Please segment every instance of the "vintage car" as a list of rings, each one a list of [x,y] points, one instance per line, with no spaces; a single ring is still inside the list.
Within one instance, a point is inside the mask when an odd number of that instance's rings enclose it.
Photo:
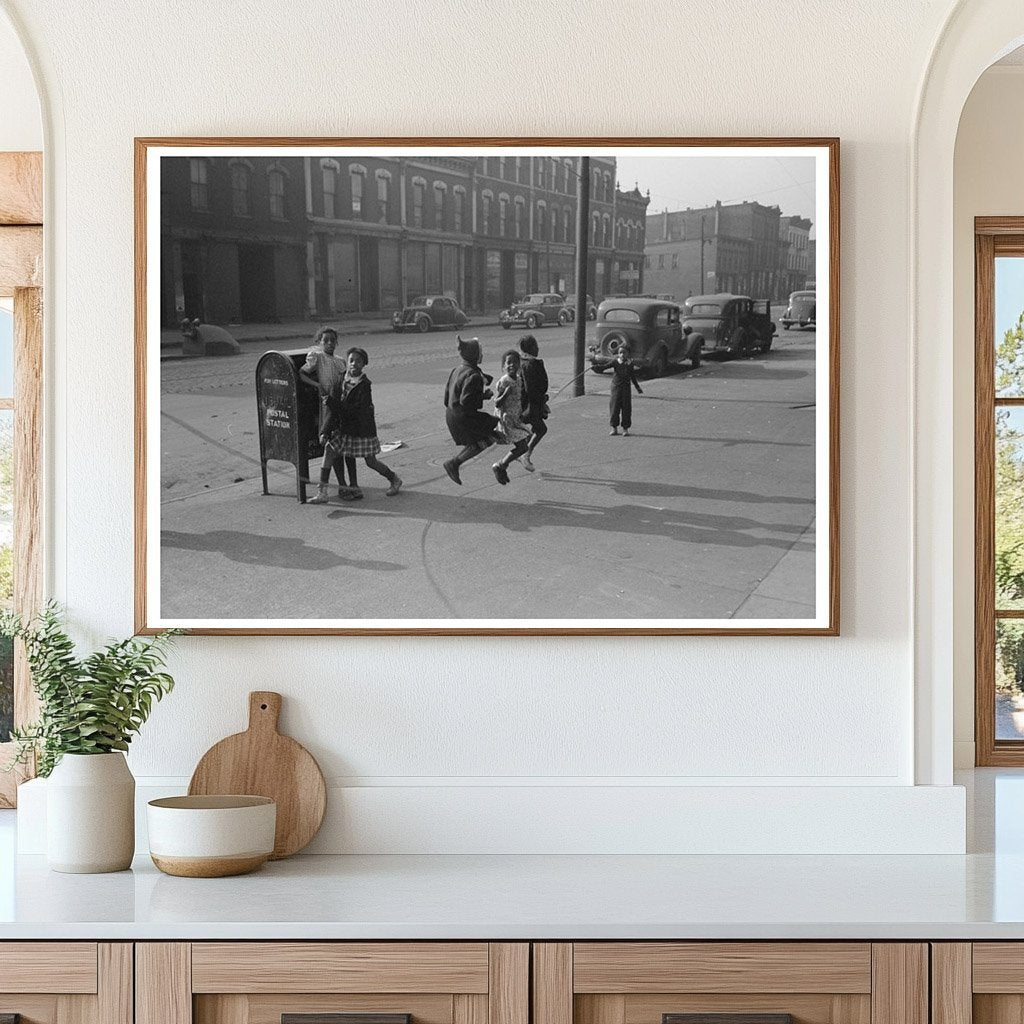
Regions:
[[[732,356],[761,352],[766,353],[771,347],[777,327],[771,319],[769,300],[727,293],[692,296],[686,299],[682,311],[682,322],[704,337],[704,353],[716,353]]]
[[[702,339],[698,333],[685,333],[682,328],[679,305],[673,302],[635,297],[603,300],[597,310],[596,343],[590,348],[589,362],[595,373],[606,372],[624,344],[629,348],[630,360],[635,367],[649,371],[654,376],[665,375],[671,363],[689,360],[694,369],[700,365]]]
[[[564,325],[572,321],[574,315],[563,297],[557,293],[533,293],[525,296],[499,314],[499,321],[504,330],[516,326],[524,326],[533,331],[543,325],[552,324]]]
[[[400,312],[393,313],[392,326],[394,331],[399,332],[410,330],[426,332],[435,327],[461,327],[468,323],[469,319],[452,298],[442,295],[426,295],[416,297]]]
[[[597,313],[597,305],[591,295],[587,294],[585,298],[586,320],[595,320]],[[565,299],[566,307],[570,313],[570,320],[575,322],[576,306],[576,300],[575,296],[569,296]]]
[[[816,307],[816,292],[812,290],[802,290],[790,293],[788,307],[780,321],[784,329],[789,330],[792,326],[807,327],[815,327]]]

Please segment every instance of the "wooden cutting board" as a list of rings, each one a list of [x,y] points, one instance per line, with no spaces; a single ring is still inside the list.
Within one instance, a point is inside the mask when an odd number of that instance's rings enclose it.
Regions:
[[[288,857],[304,848],[313,838],[321,826],[326,806],[326,789],[322,772],[312,755],[296,741],[277,732],[282,702],[281,694],[258,690],[249,694],[249,724],[247,730],[227,737],[216,744],[201,758],[193,774],[188,791],[189,795],[234,794],[258,795],[273,798],[278,807],[274,850],[271,859]]]

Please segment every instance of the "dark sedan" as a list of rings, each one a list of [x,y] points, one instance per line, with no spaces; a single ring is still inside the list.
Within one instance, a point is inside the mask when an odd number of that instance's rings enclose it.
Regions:
[[[414,330],[424,333],[436,327],[450,327],[459,328],[468,323],[469,319],[453,299],[442,295],[426,295],[417,297],[400,312],[393,313],[392,324],[394,331],[399,332]]]

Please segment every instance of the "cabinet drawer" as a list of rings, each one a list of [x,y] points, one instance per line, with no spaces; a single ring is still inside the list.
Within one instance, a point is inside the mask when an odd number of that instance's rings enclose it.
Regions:
[[[534,1024],[907,1024],[926,1024],[928,1017],[928,951],[924,943],[884,944],[849,942],[590,942],[573,944],[539,943],[534,946]]]
[[[2,942],[0,946],[0,1018],[17,1016],[23,1024],[132,1024],[132,947],[130,943],[60,942]]]
[[[524,943],[438,942],[373,943],[315,942],[208,942],[200,943],[141,943],[136,947],[137,1024],[405,1024],[509,1024],[529,1024],[529,946]]]

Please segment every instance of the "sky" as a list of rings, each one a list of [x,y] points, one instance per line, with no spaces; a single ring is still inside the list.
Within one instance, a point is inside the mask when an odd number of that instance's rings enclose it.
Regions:
[[[11,397],[13,390],[13,314],[8,310],[0,306],[0,397]]]
[[[725,204],[750,200],[769,206],[779,206],[783,215],[799,215],[815,222],[815,162],[813,157],[779,157],[767,155],[714,157],[708,156],[663,157],[633,156],[620,152],[616,153],[619,188],[629,191],[636,182],[644,194],[650,188],[651,202],[647,213],[711,206],[718,200]]]
[[[1013,327],[1024,308],[1024,258],[1016,257],[1000,257],[995,260],[996,271],[995,276],[995,338],[997,345],[1008,329]]]

